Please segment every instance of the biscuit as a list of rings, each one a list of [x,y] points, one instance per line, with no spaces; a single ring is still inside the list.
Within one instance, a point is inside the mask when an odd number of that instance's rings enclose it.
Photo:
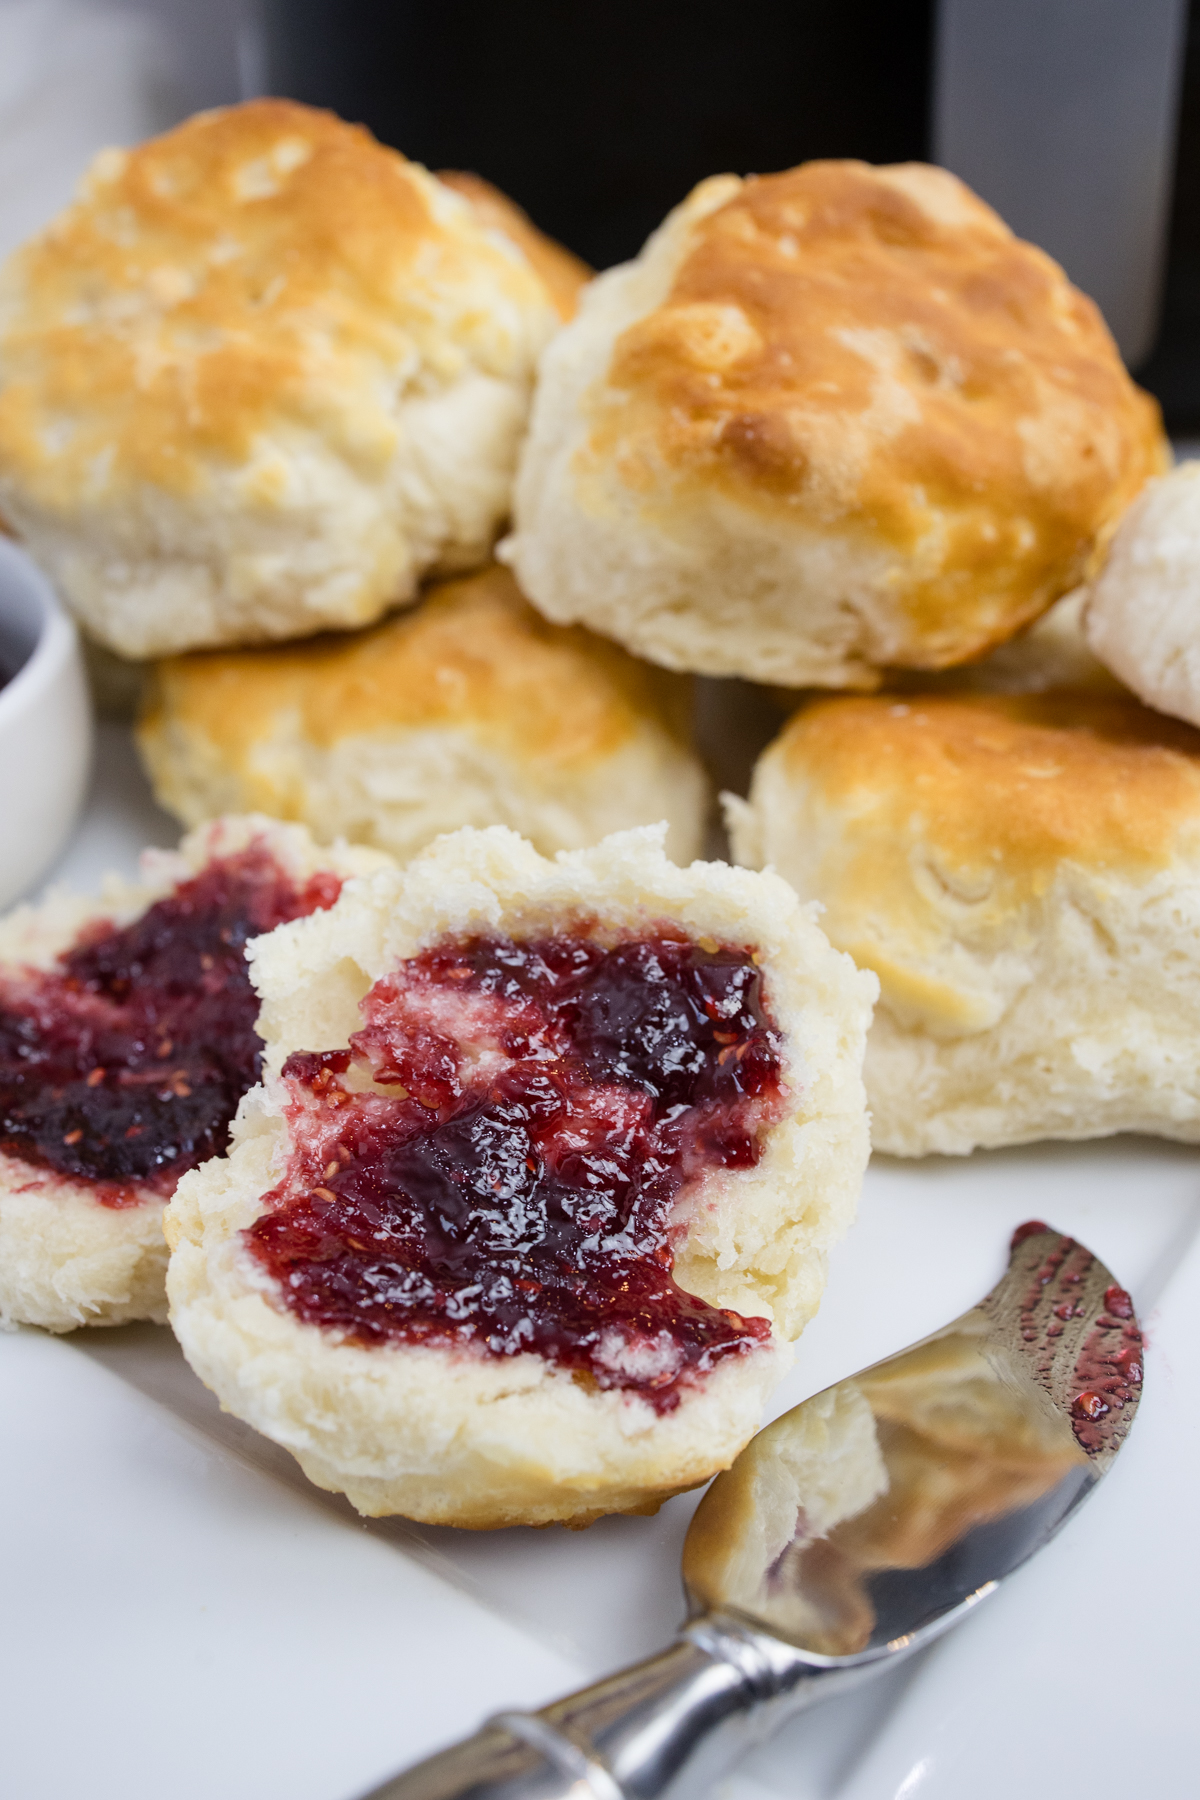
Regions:
[[[195,878],[238,869],[256,894],[250,905],[286,917],[332,898],[342,877],[379,868],[388,860],[369,850],[317,850],[305,830],[259,818],[218,820],[185,838],[177,853],[146,852],[137,884],[110,879],[99,899],[55,893],[38,906],[21,906],[0,923],[0,1324],[36,1324],[52,1331],[166,1317],[163,1209],[181,1167],[190,1166],[185,1132],[199,1151],[208,1134],[219,1146],[241,1091],[255,1079],[253,1043],[246,1072],[208,1028],[190,1050],[167,1040],[148,1050],[126,1027],[139,1001],[113,974],[136,954],[128,934],[153,927],[158,944],[139,943],[146,963],[131,984],[154,1002],[136,1013],[161,1033],[179,1013],[179,994],[222,981],[222,932],[238,931],[242,915],[228,893],[204,940],[213,956],[196,939],[182,989],[154,983],[150,971],[170,946],[162,907],[185,892],[191,933],[206,897],[197,892]],[[242,1038],[251,1027],[257,1005],[245,975],[229,997]],[[215,1109],[203,1099],[208,1082],[221,1089]]]
[[[802,707],[758,763],[749,802],[727,801],[735,856],[752,867],[771,863],[807,901],[819,900],[830,940],[880,976],[881,992],[864,1064],[875,1148],[904,1156],[1136,1130],[1192,1142],[1200,1139],[1200,1081],[1194,1048],[1200,1013],[1200,736],[1117,692],[1059,690],[1030,695],[918,695],[828,698]]]
[[[282,639],[367,624],[412,595],[424,571],[468,569],[484,560],[508,504],[538,353],[559,323],[548,289],[510,236],[480,222],[469,203],[426,171],[334,116],[280,100],[260,100],[195,118],[131,151],[105,151],[91,166],[77,201],[9,260],[0,279],[0,507],[96,638],[116,653],[141,660],[191,648]]]
[[[515,492],[515,533],[505,550],[527,594],[551,619],[588,624],[663,665],[784,685],[872,688],[886,666],[936,669],[971,659],[1010,636],[1083,579],[1125,506],[1167,457],[1157,405],[1130,382],[1099,314],[1045,254],[1020,240],[952,174],[928,166],[814,162],[775,176],[706,180],[667,220],[636,261],[600,276],[583,294],[579,314],[546,351]]]
[[[605,1512],[645,1510],[728,1464],[754,1430],[763,1401],[820,1298],[827,1249],[851,1221],[868,1143],[859,1065],[875,982],[834,951],[785,882],[716,864],[671,865],[650,828],[548,861],[500,827],[440,839],[404,869],[349,888],[335,909],[255,946],[268,1078],[242,1107],[230,1152],[182,1179],[168,1213],[170,1318],[190,1363],[227,1408],[288,1449],[316,1484],[346,1494],[361,1512],[477,1527],[589,1521]]]
[[[437,835],[464,825],[509,824],[547,854],[593,843],[614,829],[669,820],[669,851],[682,863],[699,853],[709,797],[703,770],[688,744],[689,688],[684,679],[652,669],[584,630],[549,625],[522,599],[508,571],[496,568],[433,589],[418,607],[360,634],[326,637],[287,647],[193,654],[157,665],[137,739],[159,801],[190,825],[222,811],[256,810],[305,822],[322,842],[338,836],[379,846],[404,861]]]
[[[886,684],[888,692],[1033,694],[1056,688],[1087,689],[1115,693],[1128,691],[1090,649],[1083,618],[1090,590],[1083,585],[1060,599],[1033,624],[977,661],[939,672],[890,671]],[[794,710],[797,695],[776,689],[777,698],[789,700],[788,711]]]
[[[1111,544],[1106,563],[1088,592],[1084,628],[1093,653],[1150,707],[1200,726],[1200,463],[1188,461],[1149,485],[1126,513]]]
[[[542,280],[563,322],[573,317],[577,309],[580,291],[592,277],[592,270],[569,250],[537,229],[524,211],[500,190],[474,173],[464,171],[440,170],[437,177],[468,201],[477,219],[486,226],[500,231],[518,247]]]

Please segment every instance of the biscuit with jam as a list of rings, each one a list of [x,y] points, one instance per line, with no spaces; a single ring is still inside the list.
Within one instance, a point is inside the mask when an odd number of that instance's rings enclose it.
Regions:
[[[224,1149],[236,1107],[259,1074],[258,1004],[244,956],[247,939],[334,902],[346,877],[380,867],[387,859],[370,850],[318,849],[303,829],[258,818],[223,819],[191,833],[176,853],[147,852],[139,884],[110,881],[100,899],[54,894],[41,905],[20,907],[0,924],[0,1323],[32,1323],[54,1331],[166,1317],[163,1209],[182,1172]]]
[[[869,1145],[859,1063],[876,983],[836,952],[784,882],[717,864],[671,865],[653,828],[621,834],[548,863],[511,831],[495,828],[444,837],[404,869],[355,886],[329,913],[290,925],[254,947],[268,1075],[240,1112],[230,1152],[185,1177],[168,1212],[170,1318],[190,1363],[227,1408],[291,1451],[316,1484],[346,1494],[360,1511],[473,1527],[589,1521],[606,1512],[646,1510],[728,1465],[747,1440],[823,1289],[826,1252],[850,1222]]]

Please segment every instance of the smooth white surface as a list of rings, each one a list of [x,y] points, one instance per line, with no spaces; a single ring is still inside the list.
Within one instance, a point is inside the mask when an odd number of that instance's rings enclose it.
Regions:
[[[0,1341],[0,1532],[5,1568],[0,1656],[0,1791],[7,1800],[165,1800],[348,1800],[388,1769],[472,1728],[497,1705],[533,1705],[665,1642],[679,1619],[678,1551],[695,1499],[681,1496],[653,1519],[610,1519],[578,1535],[559,1530],[474,1534],[357,1519],[344,1503],[310,1488],[289,1457],[216,1409],[164,1330],[136,1327],[51,1340],[29,1331]],[[1122,1139],[907,1164],[879,1161],[869,1173],[858,1226],[834,1257],[824,1309],[805,1337],[776,1411],[942,1324],[979,1297],[1000,1273],[1012,1225],[1034,1214],[1081,1235],[1132,1289],[1153,1331],[1147,1400],[1117,1472],[1062,1537],[978,1616],[916,1666],[795,1722],[731,1781],[733,1800],[911,1800],[992,1800],[1042,1789],[1068,1797],[1115,1785],[1160,1800],[1194,1794],[1200,1727],[1189,1704],[1197,1567],[1189,1529],[1200,1468],[1200,1441],[1189,1398],[1200,1363],[1194,1324],[1200,1310],[1200,1154],[1181,1145]],[[56,877],[92,886],[105,866],[131,867],[137,847],[174,836],[143,785],[124,732],[105,726],[92,807]]]
[[[20,1331],[0,1345],[0,1403],[5,1445],[5,1727],[0,1733],[0,1791],[10,1800],[79,1795],[174,1800],[321,1800],[356,1792],[386,1775],[400,1757],[432,1749],[471,1715],[573,1678],[561,1660],[369,1535],[217,1450],[63,1342]]]
[[[17,653],[24,659],[0,692],[0,908],[23,896],[58,856],[76,820],[88,778],[92,748],[91,707],[76,628],[59,603],[45,577],[21,549],[0,536],[0,644],[7,658]]]

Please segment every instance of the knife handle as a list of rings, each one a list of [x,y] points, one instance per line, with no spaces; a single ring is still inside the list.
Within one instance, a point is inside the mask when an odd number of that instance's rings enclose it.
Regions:
[[[674,1644],[662,1652],[533,1713],[504,1712],[489,1720],[478,1733],[381,1784],[361,1800],[569,1800],[688,1800],[707,1792],[744,1754],[785,1720],[817,1699],[858,1685],[896,1655],[873,1656],[851,1665],[810,1656],[716,1614],[689,1622]]]

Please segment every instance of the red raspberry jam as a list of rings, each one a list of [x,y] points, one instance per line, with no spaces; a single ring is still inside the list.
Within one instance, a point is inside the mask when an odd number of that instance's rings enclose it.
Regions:
[[[321,872],[299,886],[259,842],[238,853],[212,862],[120,931],[103,924],[89,928],[51,971],[0,970],[0,1149],[29,1163],[96,1184],[96,1199],[118,1206],[138,1199],[128,1184],[149,1180],[169,1194],[181,1173],[226,1148],[229,1126],[242,1095],[258,1078],[262,1045],[255,1028],[259,1004],[243,952],[247,939],[335,902],[342,883],[333,873]]]
[[[246,1237],[295,1315],[358,1343],[460,1343],[499,1356],[534,1351],[600,1387],[636,1390],[662,1413],[677,1405],[681,1385],[770,1336],[769,1323],[716,1308],[684,1292],[673,1280],[673,1209],[684,1187],[712,1169],[753,1167],[765,1129],[783,1112],[780,1050],[751,953],[661,934],[605,945],[583,931],[527,942],[487,936],[447,942],[406,962],[372,989],[362,1004],[364,1024],[345,1051],[291,1056],[284,1069],[292,1147],[290,1172]]]

